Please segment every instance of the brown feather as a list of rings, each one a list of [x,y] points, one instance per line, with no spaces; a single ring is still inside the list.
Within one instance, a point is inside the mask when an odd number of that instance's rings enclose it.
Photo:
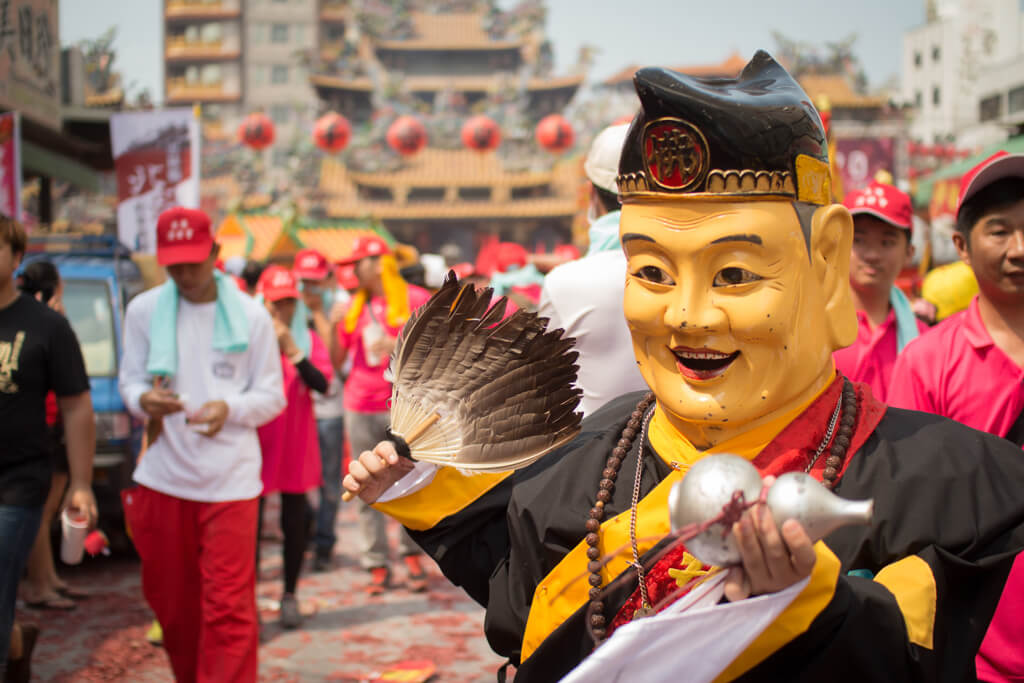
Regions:
[[[399,335],[389,369],[393,386],[391,415],[394,434],[408,434],[420,423],[435,414],[441,416],[419,441],[409,444],[414,459],[449,465],[468,471],[502,471],[523,467],[573,438],[579,432],[581,416],[576,410],[582,393],[575,386],[577,370],[573,339],[563,337],[563,330],[546,330],[547,319],[521,309],[504,318],[507,302],[503,296],[491,305],[492,291],[459,284],[451,272],[442,286],[410,319]]]

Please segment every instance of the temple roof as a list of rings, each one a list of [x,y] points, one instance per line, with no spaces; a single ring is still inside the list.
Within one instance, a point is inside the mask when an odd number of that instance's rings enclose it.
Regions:
[[[692,76],[705,77],[735,77],[749,61],[735,51],[725,60],[717,64],[694,65],[667,67],[672,70]],[[632,64],[602,82],[606,86],[615,86],[631,82],[634,74],[643,66]]]
[[[376,220],[450,218],[455,219],[545,217],[570,217],[580,209],[577,193],[581,177],[578,158],[560,161],[551,169],[514,172],[506,170],[494,152],[482,153],[467,149],[447,150],[427,148],[408,160],[405,168],[392,172],[366,173],[353,172],[334,159],[325,159],[321,167],[320,189],[327,197],[325,204],[329,216],[339,218],[371,217]],[[445,199],[407,201],[400,196],[412,188],[446,188]],[[385,187],[394,191],[395,198],[387,200],[368,199],[358,195],[356,184],[374,187]],[[458,198],[459,188],[492,188],[492,197],[486,201]],[[551,195],[511,199],[509,193],[513,188],[548,187]]]
[[[886,102],[883,97],[863,95],[854,91],[846,77],[841,75],[827,75],[810,74],[797,78],[800,84],[813,102],[817,103],[820,97],[826,97],[833,108],[879,108],[885,106]]]
[[[458,92],[496,92],[510,79],[514,79],[516,75],[506,72],[498,72],[493,74],[480,75],[428,76],[413,75],[404,77],[402,81],[402,88],[409,92],[435,92],[448,89]],[[310,83],[316,87],[365,92],[372,92],[374,88],[372,81],[367,77],[347,77],[322,74],[310,75]],[[527,92],[533,92],[570,88],[574,90],[582,84],[584,78],[582,74],[568,76],[545,78],[530,78],[527,84]]]
[[[363,221],[317,221],[309,219],[298,221],[289,227],[281,216],[273,214],[245,213],[234,213],[227,216],[216,229],[216,240],[221,246],[221,258],[226,259],[238,256],[263,261],[273,257],[295,253],[298,248],[307,247],[317,249],[330,261],[337,262],[349,256],[356,238],[372,234],[379,235],[392,244],[395,239],[380,226]]]
[[[415,11],[410,13],[411,22],[413,26],[413,36],[405,39],[380,39],[373,41],[377,49],[404,50],[475,50],[512,49],[521,47],[525,42],[520,39],[495,40],[484,29],[484,12],[452,13],[430,13]]]

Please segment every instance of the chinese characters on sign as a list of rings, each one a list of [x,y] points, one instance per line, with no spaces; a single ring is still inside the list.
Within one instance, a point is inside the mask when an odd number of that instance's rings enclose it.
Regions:
[[[4,114],[0,114],[0,214],[21,219],[21,177],[19,121],[17,111]]]
[[[170,109],[166,110],[119,113],[111,116],[111,135],[118,189],[118,231],[120,241],[134,251],[151,253],[155,251],[155,225],[161,212],[173,206],[198,207],[199,197],[198,157],[199,129],[191,109]]]
[[[17,110],[31,119],[55,129],[60,128],[60,118],[58,8],[58,0],[0,0],[0,108]]]

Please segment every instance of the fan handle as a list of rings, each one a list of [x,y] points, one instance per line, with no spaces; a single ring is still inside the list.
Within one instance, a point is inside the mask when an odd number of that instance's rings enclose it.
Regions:
[[[440,418],[440,414],[435,412],[416,425],[409,433],[408,437],[402,437],[395,435],[388,431],[389,436],[394,436],[396,441],[402,439],[397,444],[400,455],[412,458],[407,455],[410,445],[422,437],[428,429],[438,422]],[[353,492],[346,490],[342,496],[342,502],[350,502],[355,496]],[[405,449],[406,453],[401,452]]]

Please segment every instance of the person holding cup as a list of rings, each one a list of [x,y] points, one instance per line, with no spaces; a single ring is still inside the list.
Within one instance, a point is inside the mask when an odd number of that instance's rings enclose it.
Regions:
[[[53,390],[64,422],[71,484],[61,507],[82,514],[90,527],[96,524],[97,508],[92,489],[92,467],[95,450],[95,421],[83,357],[74,333],[66,318],[37,299],[19,291],[14,276],[26,251],[27,233],[18,221],[0,214],[0,441],[4,446],[0,451],[0,675],[6,669],[8,650],[11,641],[17,586],[37,533],[51,482],[53,465],[51,455],[52,444],[46,426],[46,395]],[[21,648],[20,659],[28,657],[30,648]]]
[[[131,413],[147,420],[147,446],[133,474],[138,487],[123,494],[125,515],[142,562],[142,591],[163,630],[163,642],[177,681],[256,681],[258,674],[258,621],[255,596],[258,500],[262,490],[260,445],[256,429],[275,418],[285,407],[280,360],[271,316],[260,303],[240,292],[231,278],[214,269],[220,247],[214,242],[208,215],[198,210],[176,206],[163,212],[157,220],[157,262],[168,270],[169,281],[132,299],[125,317],[120,392]]]
[[[354,263],[358,286],[348,310],[331,339],[331,359],[339,371],[351,353],[352,367],[344,386],[345,425],[351,453],[359,453],[370,448],[385,436],[389,423],[388,401],[391,395],[391,385],[385,377],[389,356],[394,347],[399,332],[413,311],[429,299],[429,292],[402,279],[394,256],[388,244],[377,235],[357,238],[347,262]],[[385,516],[360,501],[355,501],[359,508],[359,531],[362,543],[361,564],[370,574],[369,594],[382,594],[391,584]],[[419,549],[403,529],[399,538],[399,551],[405,564],[411,590],[420,591],[426,589],[426,575],[419,560]]]

